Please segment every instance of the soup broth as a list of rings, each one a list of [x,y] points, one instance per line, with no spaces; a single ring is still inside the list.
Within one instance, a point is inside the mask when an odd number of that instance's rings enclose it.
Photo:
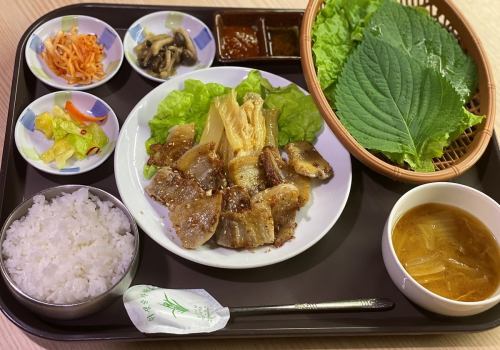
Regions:
[[[490,230],[479,220],[469,213],[457,207],[435,203],[429,203],[414,208],[405,213],[398,221],[394,228],[392,238],[394,248],[400,261],[408,273],[420,284],[430,291],[447,298],[459,301],[477,301],[486,299],[498,289],[500,274],[500,248]]]

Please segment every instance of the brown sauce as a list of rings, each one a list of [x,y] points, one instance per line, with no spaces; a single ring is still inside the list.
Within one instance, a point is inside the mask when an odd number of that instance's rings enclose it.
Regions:
[[[400,218],[394,228],[392,238],[395,251],[401,263],[410,275],[420,284],[430,291],[447,298],[460,301],[476,301],[483,300],[494,294],[499,286],[500,270],[500,248],[491,231],[479,220],[468,212],[453,206],[435,203],[429,203],[411,209]]]
[[[267,28],[271,49],[271,54],[274,56],[299,56],[298,27],[292,27],[286,28]]]
[[[222,38],[221,53],[224,58],[244,58],[260,56],[261,54],[260,45],[258,35],[258,28],[255,26],[224,26],[222,29]]]

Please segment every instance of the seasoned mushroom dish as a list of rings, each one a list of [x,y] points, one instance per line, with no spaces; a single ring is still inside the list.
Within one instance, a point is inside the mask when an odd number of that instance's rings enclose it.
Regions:
[[[151,34],[147,34],[145,40],[143,41],[134,48],[138,61],[140,67],[146,70],[153,76],[165,79],[175,74],[176,66],[180,64],[188,66],[194,65],[197,61],[197,52],[193,42],[186,30],[182,28],[177,28],[171,35],[165,34],[161,34],[155,35]]]

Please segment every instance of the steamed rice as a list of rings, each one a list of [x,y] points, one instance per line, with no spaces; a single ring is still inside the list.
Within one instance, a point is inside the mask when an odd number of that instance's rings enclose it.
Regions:
[[[64,194],[48,202],[43,195],[35,196],[33,205],[26,216],[14,222],[6,232],[6,236],[2,246],[3,259],[8,273],[18,287],[27,294],[39,300],[57,304],[73,303],[85,300],[109,290],[126,272],[132,260],[134,251],[134,239],[128,218],[121,210],[108,201],[102,201],[90,194],[87,188],[83,188],[70,194]]]

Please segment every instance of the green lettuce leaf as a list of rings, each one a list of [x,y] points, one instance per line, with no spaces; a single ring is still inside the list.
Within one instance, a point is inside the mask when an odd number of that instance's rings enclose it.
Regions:
[[[327,0],[324,7],[317,15],[312,31],[312,49],[319,81],[322,89],[327,97],[330,101],[334,101],[334,88],[347,58],[354,48],[360,43],[363,38],[363,30],[370,20],[375,11],[380,7],[382,0]]]
[[[228,92],[228,88],[216,83],[204,83],[198,80],[189,79],[184,82],[184,89],[174,91],[165,97],[158,106],[156,115],[148,122],[151,130],[151,137],[147,140],[146,145],[148,152],[151,145],[157,143],[164,143],[171,127],[180,124],[195,123],[197,138],[199,138],[205,124],[209,107],[213,97],[222,95]]]
[[[466,118],[461,97],[449,81],[431,67],[424,65],[403,51],[371,35],[365,35],[364,41],[351,56],[346,64],[338,83],[336,91],[337,112],[343,124],[353,136],[363,147],[375,151],[380,151],[392,160],[400,164],[406,163],[413,169],[419,171],[433,171],[432,158],[441,156],[444,148],[451,142],[450,136],[462,133]]]
[[[53,118],[53,138],[54,140],[58,140],[64,137],[68,134],[71,134],[80,135],[81,129],[76,123],[70,120],[68,120],[60,118]]]
[[[320,130],[323,124],[322,118],[310,95],[305,95],[295,84],[291,84],[285,87],[273,87],[268,80],[263,77],[259,71],[252,71],[248,75],[235,89],[237,94],[237,99],[241,104],[246,93],[251,92],[258,93],[264,100],[264,108],[277,108],[280,112],[278,119],[278,144],[281,147],[291,142],[304,141],[313,142],[317,134]]]
[[[91,123],[84,127],[87,132],[84,136],[90,135],[91,137],[91,143],[89,148],[93,147],[97,147],[101,149],[108,143],[109,139],[105,133],[99,125],[95,123]]]
[[[268,108],[278,108],[281,112],[278,118],[278,144],[281,147],[291,142],[295,142],[305,140],[311,142],[315,140],[316,136],[323,124],[322,118],[310,95],[305,95],[296,85],[292,84],[284,88],[276,88],[268,92],[267,96],[264,102],[264,106]]]
[[[89,149],[89,138],[87,138],[77,135],[73,134],[69,134],[64,138],[67,140],[68,144],[72,146],[74,150],[76,158],[80,160],[85,158],[87,156],[87,152]]]
[[[274,89],[267,79],[263,78],[259,71],[253,70],[247,76],[235,89],[237,96],[237,100],[242,105],[244,96],[248,93],[251,92],[259,94],[263,99],[267,96],[268,91]]]
[[[476,67],[472,58],[465,54],[454,36],[443,27],[426,12],[413,7],[403,6],[393,1],[386,0],[373,17],[367,29],[373,35],[406,53],[413,58],[432,68],[448,79],[460,96],[463,103],[467,102],[476,88]]]
[[[250,92],[258,93],[264,100],[264,108],[275,108],[280,110],[278,121],[278,132],[279,145],[283,146],[290,142],[306,140],[312,143],[323,124],[321,116],[311,97],[305,94],[294,84],[284,87],[273,87],[268,80],[263,77],[259,71],[251,71],[248,75],[235,89],[238,101],[242,103],[244,96]],[[197,80],[185,80],[184,89],[174,91],[164,98],[158,107],[157,114],[149,122],[151,136],[146,142],[146,148],[149,154],[150,145],[157,143],[164,143],[171,127],[180,124],[195,123],[198,140],[204,128],[208,111],[213,98],[227,93],[230,88],[214,83],[203,83]],[[157,171],[155,167],[144,167],[144,175],[147,179]]]
[[[158,167],[154,165],[151,165],[145,164],[143,170],[143,175],[145,179],[149,179],[153,177],[156,173],[158,169]]]
[[[109,141],[108,137],[99,125],[95,123],[91,123],[83,127],[86,132],[85,134],[77,133],[68,133],[65,137],[68,144],[73,147],[75,153],[74,153],[77,159],[83,159],[87,157],[87,153],[91,148],[97,147],[101,150],[107,145]]]

